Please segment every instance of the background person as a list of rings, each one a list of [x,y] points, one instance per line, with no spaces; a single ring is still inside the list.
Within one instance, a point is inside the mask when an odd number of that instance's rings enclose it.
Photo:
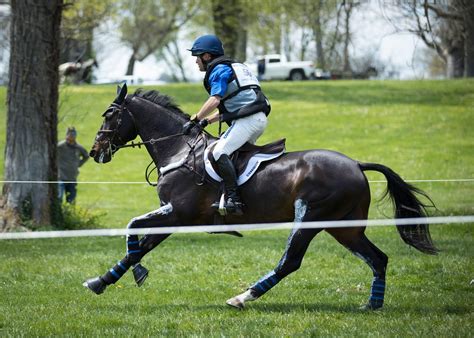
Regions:
[[[66,195],[66,203],[73,203],[76,197],[77,192],[76,183],[79,172],[79,168],[88,160],[89,156],[87,152],[76,140],[77,133],[75,127],[68,127],[66,134],[66,138],[58,143],[57,149],[58,159],[58,179],[60,182],[58,188],[58,197],[62,203],[64,192]]]

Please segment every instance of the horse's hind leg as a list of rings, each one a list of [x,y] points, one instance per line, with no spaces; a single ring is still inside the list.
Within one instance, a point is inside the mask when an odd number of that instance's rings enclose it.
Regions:
[[[343,245],[355,255],[367,263],[372,270],[374,276],[371,287],[371,291],[368,303],[365,307],[367,309],[378,309],[383,306],[385,290],[385,282],[386,270],[388,262],[388,257],[368,239],[364,233],[366,227],[359,227],[357,228],[350,228],[328,229],[327,230],[337,241]],[[366,219],[367,217],[365,213],[359,210],[346,217],[346,219]]]
[[[148,270],[139,264],[141,258],[171,235],[168,234],[161,234],[157,235],[145,235],[139,240],[138,235],[128,235],[126,239],[127,252],[126,256],[103,275],[99,277],[87,280],[83,285],[92,291],[97,294],[101,294],[109,284],[114,284],[128,271],[130,267],[134,267],[133,271],[135,280],[138,286],[141,286],[148,274]],[[168,204],[154,211],[138,217],[133,218],[128,225],[129,229],[143,228],[148,227],[154,227],[165,224],[170,225],[175,224],[174,216],[171,215],[172,207]]]
[[[285,277],[299,268],[308,247],[311,241],[322,229],[300,229],[296,226],[292,231],[289,237],[285,251],[281,259],[276,268],[260,279],[245,292],[228,300],[226,304],[242,309],[246,301],[251,301],[260,297],[271,289]],[[301,200],[295,201],[295,222],[299,222],[303,221],[306,214],[307,205]]]

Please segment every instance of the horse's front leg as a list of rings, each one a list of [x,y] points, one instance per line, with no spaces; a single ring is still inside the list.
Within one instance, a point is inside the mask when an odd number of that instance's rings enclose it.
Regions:
[[[126,240],[126,247],[127,249],[125,257],[121,260],[103,275],[86,281],[83,285],[92,291],[97,294],[103,293],[106,287],[111,284],[115,284],[133,265],[134,278],[138,286],[141,286],[148,274],[148,270],[139,264],[140,260],[145,255],[167,238],[171,234],[161,234],[157,235],[146,235],[139,239],[138,235],[127,235]],[[173,213],[173,207],[169,202],[158,209],[143,215],[133,218],[129,223],[127,228],[132,229],[155,227],[162,225],[168,226],[177,224],[177,220]]]

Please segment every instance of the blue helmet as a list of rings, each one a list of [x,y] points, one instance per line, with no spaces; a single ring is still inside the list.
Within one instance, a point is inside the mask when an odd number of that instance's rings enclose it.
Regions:
[[[213,55],[218,56],[224,55],[224,51],[222,43],[218,37],[214,35],[203,35],[195,40],[191,49],[187,50],[191,51],[193,56],[201,55],[205,53],[209,53]]]

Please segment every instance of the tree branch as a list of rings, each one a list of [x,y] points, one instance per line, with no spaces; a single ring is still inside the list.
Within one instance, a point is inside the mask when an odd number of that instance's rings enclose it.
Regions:
[[[456,13],[450,12],[445,11],[440,8],[433,5],[427,2],[427,0],[425,0],[423,6],[426,8],[424,9],[429,9],[433,11],[439,17],[447,19],[459,20],[461,21],[463,20],[462,16]]]

